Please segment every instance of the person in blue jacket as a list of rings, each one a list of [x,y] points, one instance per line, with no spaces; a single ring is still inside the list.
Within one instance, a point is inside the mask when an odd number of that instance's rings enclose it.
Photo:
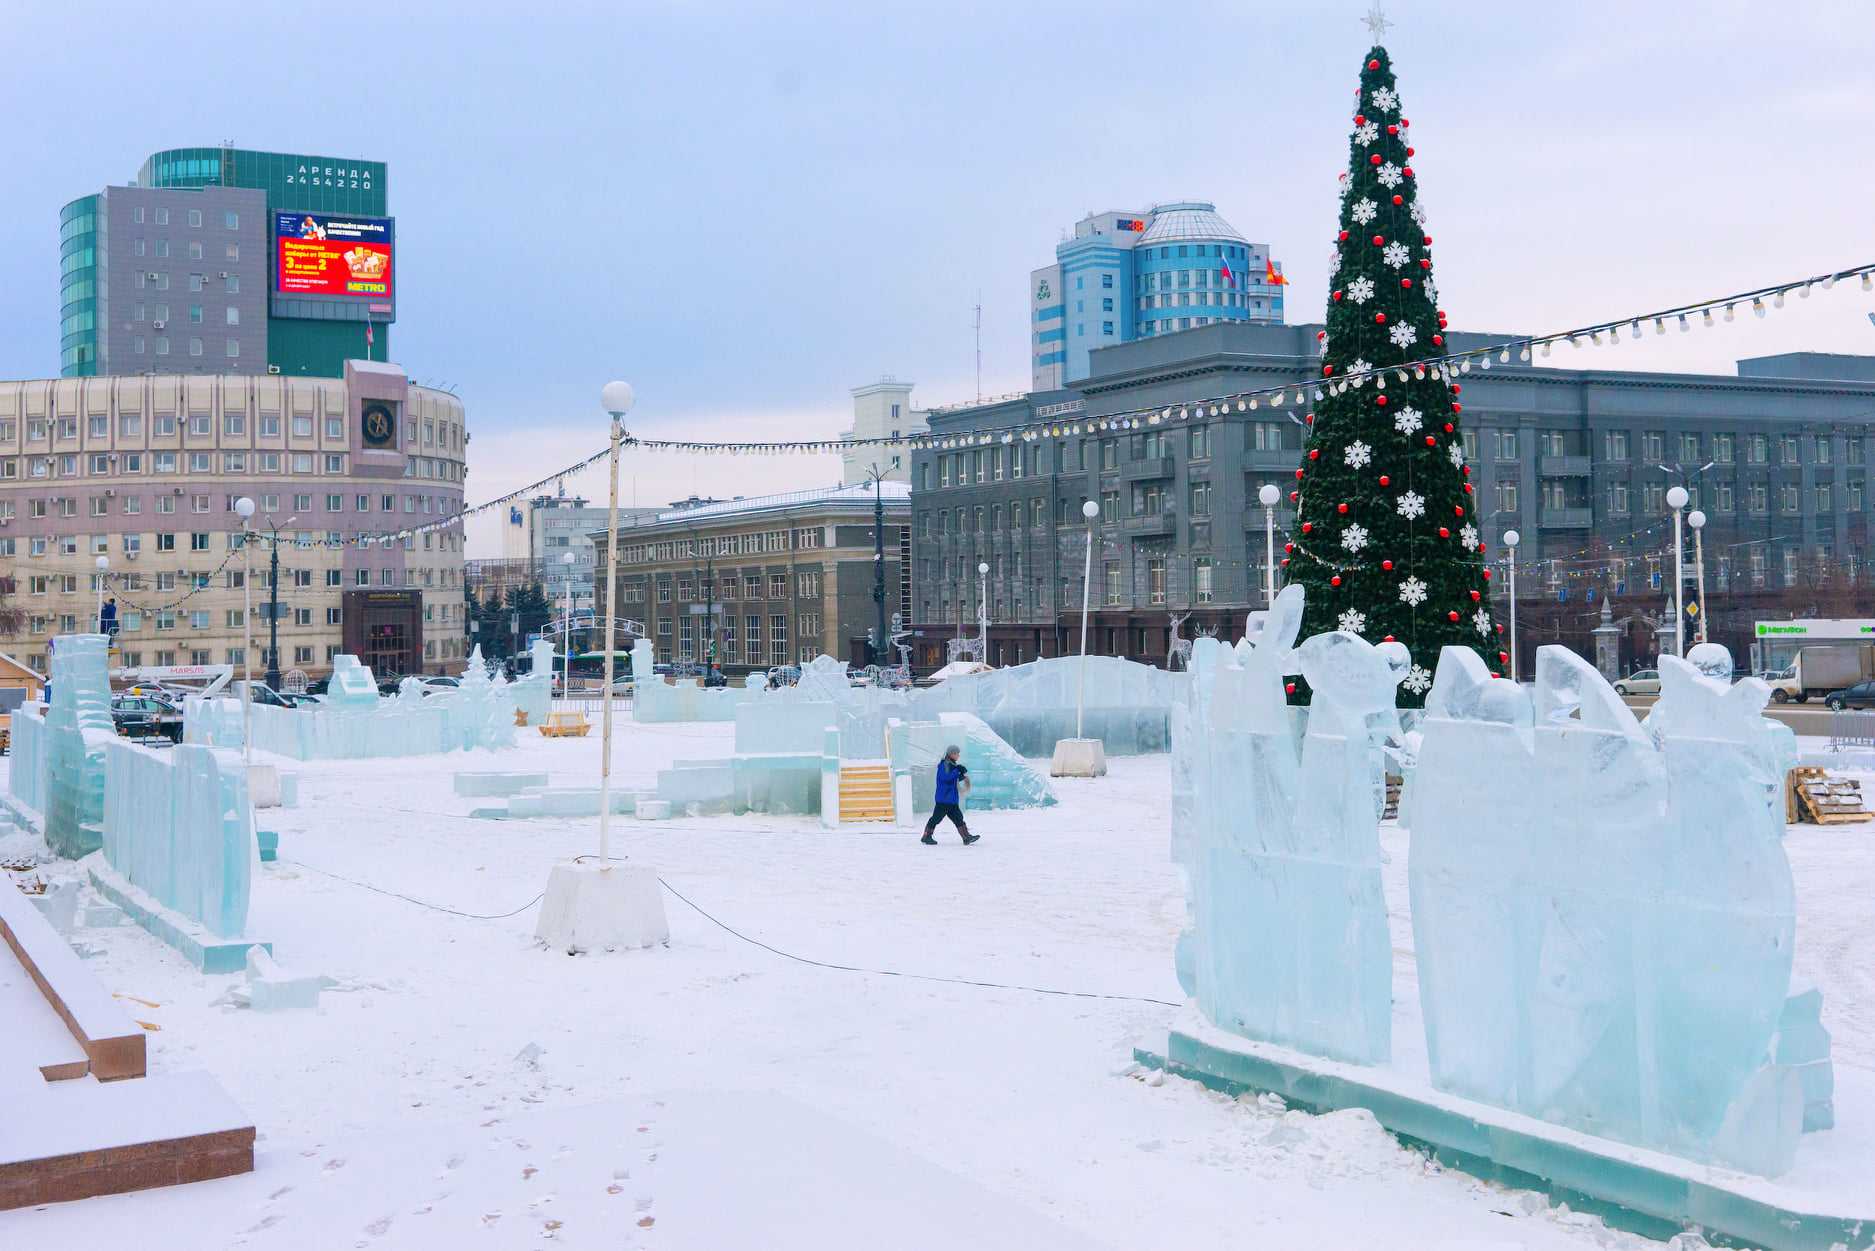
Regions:
[[[960,784],[966,791],[969,784],[967,779],[968,769],[959,761],[960,747],[953,745],[947,748],[937,767],[934,810],[927,823],[920,842],[935,846],[934,831],[940,821],[947,818],[955,825],[965,846],[978,841],[979,836],[970,833],[960,806]]]

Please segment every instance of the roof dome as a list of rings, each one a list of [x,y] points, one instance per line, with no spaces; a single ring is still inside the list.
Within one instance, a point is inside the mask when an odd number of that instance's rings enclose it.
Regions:
[[[1141,245],[1200,240],[1224,240],[1247,242],[1241,234],[1218,214],[1213,203],[1193,201],[1153,206],[1153,221],[1138,241]]]

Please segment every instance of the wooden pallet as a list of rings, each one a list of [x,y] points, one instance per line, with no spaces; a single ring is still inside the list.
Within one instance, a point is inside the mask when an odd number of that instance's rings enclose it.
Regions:
[[[1865,809],[1859,781],[1852,779],[1831,779],[1823,767],[1794,767],[1786,777],[1786,820],[1791,823],[1803,822],[1824,825],[1859,823],[1875,819],[1875,814]]]

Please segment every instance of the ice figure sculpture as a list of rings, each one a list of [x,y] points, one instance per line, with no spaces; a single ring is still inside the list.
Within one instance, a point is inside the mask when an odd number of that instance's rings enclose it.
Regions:
[[[891,721],[887,733],[893,773],[909,772],[913,796],[921,799],[933,794],[937,764],[949,745],[960,745],[971,783],[965,805],[974,810],[1028,808],[1050,806],[1058,802],[1045,771],[1019,755],[982,720],[968,713],[943,713],[934,721]]]
[[[324,705],[336,708],[374,709],[379,698],[376,683],[369,668],[361,664],[356,655],[340,654],[334,658],[334,668],[328,683],[328,690],[322,701]]]
[[[653,644],[648,638],[634,642],[631,661],[633,688],[632,717],[642,723],[688,721],[734,721],[739,704],[759,693],[754,687],[703,688],[695,677],[668,682],[655,671]]]
[[[110,708],[106,661],[108,640],[101,634],[60,635],[54,640],[51,659],[51,686],[53,699],[46,716],[48,769],[44,837],[53,854],[75,860],[101,847],[104,788],[104,745],[115,737]]]
[[[107,745],[107,780],[103,818],[103,858],[117,874],[165,906],[226,939],[245,934],[257,847],[245,772],[238,754],[187,743],[162,752],[115,739]]]
[[[554,675],[554,659],[553,644],[548,639],[537,639],[530,647],[530,668],[527,674],[513,683],[510,690],[514,707],[525,713],[530,726],[544,725],[551,710]],[[472,653],[464,679],[465,687],[470,676],[479,673],[487,681],[486,665],[482,660],[478,644]]]
[[[1431,1075],[1439,1088],[1588,1132],[1701,1160],[1773,1175],[1788,1166],[1801,1127],[1803,1096],[1794,1073],[1771,1065],[1769,1049],[1788,992],[1794,924],[1793,884],[1782,846],[1781,788],[1790,743],[1759,716],[1769,689],[1753,679],[1730,686],[1673,657],[1662,658],[1663,691],[1648,733],[1591,664],[1562,647],[1540,648],[1534,697],[1491,676],[1470,649],[1446,648],[1428,706],[1415,781],[1409,884]]]
[[[29,704],[17,707],[11,715],[10,765],[8,787],[15,800],[37,819],[42,820],[47,801],[46,795],[49,771],[46,719],[41,706]]]
[[[1371,801],[1375,761],[1369,723],[1387,723],[1398,678],[1387,656],[1351,633],[1324,634],[1295,649],[1303,601],[1301,587],[1282,591],[1256,637],[1229,650],[1199,642],[1193,652],[1193,690],[1181,721],[1190,725],[1190,833],[1175,840],[1190,875],[1194,929],[1181,943],[1181,961],[1204,1016],[1226,1030],[1334,1059],[1375,1064],[1389,1057],[1391,957],[1381,888],[1377,819]],[[1298,752],[1283,680],[1299,667],[1316,690],[1308,729]]]

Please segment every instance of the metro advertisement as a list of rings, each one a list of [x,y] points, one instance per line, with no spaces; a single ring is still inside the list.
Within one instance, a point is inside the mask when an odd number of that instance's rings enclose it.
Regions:
[[[299,212],[276,212],[275,217],[276,268],[275,289],[279,294],[336,296],[387,300],[392,294],[393,219]]]

